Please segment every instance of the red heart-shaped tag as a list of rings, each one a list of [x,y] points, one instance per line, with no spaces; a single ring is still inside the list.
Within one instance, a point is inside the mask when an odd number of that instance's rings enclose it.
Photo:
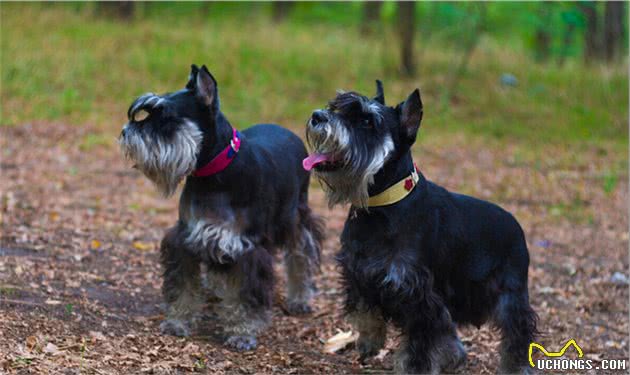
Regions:
[[[404,187],[407,191],[409,191],[414,187],[413,180],[410,178],[405,180]]]

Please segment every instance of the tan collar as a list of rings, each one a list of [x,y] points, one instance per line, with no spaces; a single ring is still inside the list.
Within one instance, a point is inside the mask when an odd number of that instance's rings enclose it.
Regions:
[[[367,205],[369,207],[387,206],[398,202],[404,199],[416,186],[419,180],[417,169],[414,169],[410,175],[399,181],[382,192],[374,196],[369,197]]]

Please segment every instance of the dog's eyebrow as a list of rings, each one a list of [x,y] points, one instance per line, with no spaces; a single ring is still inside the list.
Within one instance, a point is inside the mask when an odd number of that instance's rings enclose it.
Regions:
[[[381,109],[377,104],[370,101],[370,99],[355,92],[339,92],[335,99],[329,102],[329,108],[334,111],[339,111],[345,113],[347,113],[354,109],[356,111],[358,103],[362,112],[372,114],[376,122],[379,123],[382,119]]]
[[[148,109],[154,109],[161,105],[166,99],[160,96],[153,93],[147,93],[142,95],[135,100],[130,107],[128,111],[128,118],[131,120],[136,112],[141,109],[147,110]]]
[[[334,99],[329,102],[329,106],[332,110],[336,110],[345,111],[349,109],[358,102],[362,105],[361,100],[362,102],[362,97],[358,93],[352,92],[340,92]]]

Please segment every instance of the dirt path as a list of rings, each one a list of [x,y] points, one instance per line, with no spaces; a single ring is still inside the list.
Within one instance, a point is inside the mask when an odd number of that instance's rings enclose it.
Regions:
[[[303,318],[288,317],[283,310],[283,282],[280,270],[272,327],[260,338],[260,347],[252,353],[234,353],[220,346],[221,333],[210,318],[196,337],[185,339],[159,336],[158,327],[161,316],[159,287],[161,283],[156,246],[164,231],[176,219],[176,199],[164,200],[157,195],[146,179],[123,163],[115,147],[80,148],[79,141],[89,135],[89,128],[51,124],[0,129],[1,174],[0,181],[1,226],[0,257],[0,373],[117,373],[197,371],[212,373],[311,373],[380,372],[391,369],[395,332],[391,335],[384,358],[360,367],[354,350],[334,355],[322,353],[322,341],[349,327],[341,317],[341,295],[337,271],[333,259],[346,209],[327,210],[320,188],[313,187],[311,201],[317,212],[327,218],[328,236],[325,246],[315,313]],[[417,154],[420,167],[428,177],[450,188],[497,201],[516,214],[527,233],[532,261],[530,277],[531,302],[540,316],[541,342],[553,350],[575,337],[589,359],[628,358],[628,259],[627,176],[622,176],[612,191],[606,193],[599,176],[610,160],[598,150],[587,150],[589,164],[572,169],[549,163],[542,166],[522,165],[511,159],[511,149],[491,150],[462,142],[461,147],[428,147]],[[494,373],[497,366],[497,334],[489,329],[464,328],[461,333],[469,352],[468,373]]]

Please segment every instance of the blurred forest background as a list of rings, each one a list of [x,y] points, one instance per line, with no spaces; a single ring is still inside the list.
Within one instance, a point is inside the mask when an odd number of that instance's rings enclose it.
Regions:
[[[14,125],[39,119],[83,123],[122,123],[127,105],[137,95],[146,91],[162,92],[182,87],[190,63],[207,64],[219,79],[225,111],[238,127],[257,121],[275,121],[287,126],[302,125],[312,109],[323,105],[339,88],[371,93],[375,78],[383,79],[390,104],[403,99],[404,95],[418,85],[425,97],[427,121],[450,131],[471,131],[481,135],[535,138],[539,141],[627,139],[628,63],[627,4],[622,2],[396,3],[391,2],[347,3],[161,3],[107,2],[87,3],[2,4],[2,125]]]

